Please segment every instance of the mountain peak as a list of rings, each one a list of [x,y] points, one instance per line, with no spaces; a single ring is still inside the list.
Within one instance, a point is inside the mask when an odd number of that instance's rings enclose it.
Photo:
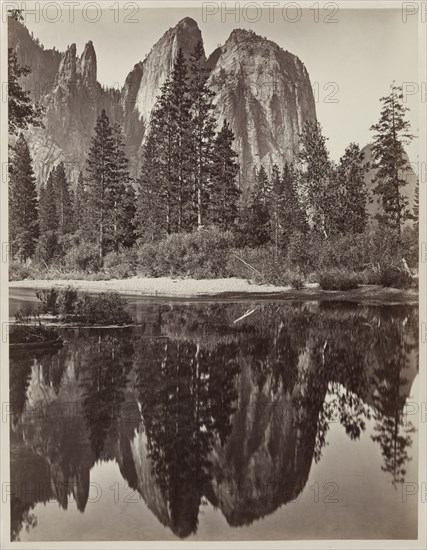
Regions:
[[[83,80],[88,83],[92,83],[96,82],[97,76],[97,60],[95,50],[93,44],[90,39],[86,44],[83,52],[80,59],[80,67],[81,73]]]
[[[186,17],[182,19],[177,23],[176,27],[191,27],[199,29],[197,22],[192,18],[190,17]]]

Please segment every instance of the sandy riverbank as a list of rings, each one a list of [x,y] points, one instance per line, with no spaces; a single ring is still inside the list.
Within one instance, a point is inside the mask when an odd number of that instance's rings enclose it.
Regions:
[[[240,299],[255,298],[259,299],[328,300],[363,301],[379,303],[418,303],[418,289],[405,290],[399,289],[384,288],[373,285],[363,285],[356,289],[347,291],[324,291],[320,289],[318,284],[309,284],[304,289],[296,290],[289,286],[263,285],[252,283],[244,279],[232,278],[202,280],[186,279],[176,279],[168,277],[152,278],[132,277],[134,278],[95,281],[81,280],[35,280],[11,281],[9,285],[10,289],[29,288],[73,287],[80,290],[90,292],[116,291],[127,295],[154,298],[191,299],[211,298],[220,299]]]

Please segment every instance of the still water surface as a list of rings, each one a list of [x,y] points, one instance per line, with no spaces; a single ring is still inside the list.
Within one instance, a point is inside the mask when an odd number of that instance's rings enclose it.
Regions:
[[[417,308],[406,306],[369,306],[340,303],[241,302],[237,303],[156,303],[134,300],[131,309],[142,325],[126,329],[61,329],[66,344],[58,351],[10,352],[11,430],[11,532],[13,540],[209,540],[347,538],[417,538],[417,496],[405,495],[405,483],[417,483],[418,417],[415,412],[418,375]],[[10,298],[11,313],[34,302],[23,292]]]

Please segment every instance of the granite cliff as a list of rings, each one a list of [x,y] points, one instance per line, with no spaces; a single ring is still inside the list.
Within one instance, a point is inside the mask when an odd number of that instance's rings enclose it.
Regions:
[[[75,183],[78,172],[82,169],[96,119],[104,107],[112,122],[123,124],[128,156],[135,175],[138,171],[142,146],[146,137],[151,113],[161,86],[171,72],[176,54],[181,47],[187,59],[195,45],[203,39],[196,21],[187,17],[166,32],[154,46],[144,60],[136,64],[129,74],[121,91],[102,87],[97,80],[97,60],[94,46],[90,40],[79,57],[74,43],[64,52],[44,49],[22,24],[12,19],[9,23],[9,46],[16,49],[19,62],[28,65],[33,72],[23,80],[24,89],[34,92],[34,96],[45,108],[45,129],[30,129],[30,143],[35,163],[38,182],[44,181],[51,166],[60,160],[65,160],[71,178]],[[276,44],[252,32],[236,29],[231,34],[225,44],[214,51],[206,62],[210,73],[209,84],[216,93],[215,103],[216,115],[220,125],[225,118],[229,121],[236,137],[235,147],[239,154],[241,167],[240,182],[243,189],[250,187],[255,166],[262,162],[268,169],[275,162],[280,165],[286,160],[291,160],[298,145],[298,136],[305,121],[316,119],[314,98],[308,73],[303,63],[294,55],[282,49]]]

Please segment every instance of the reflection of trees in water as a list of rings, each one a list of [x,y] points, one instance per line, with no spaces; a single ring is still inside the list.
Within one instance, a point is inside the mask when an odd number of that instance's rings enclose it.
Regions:
[[[404,414],[406,396],[403,390],[408,383],[405,373],[409,365],[409,355],[414,348],[415,342],[408,337],[408,332],[416,333],[417,324],[413,310],[409,309],[405,311],[400,310],[392,316],[385,312],[383,321],[375,333],[375,343],[374,350],[377,358],[377,362],[373,377],[373,384],[376,389],[374,396],[374,404],[375,408],[374,417],[376,422],[374,430],[378,433],[371,438],[380,444],[384,462],[382,470],[391,474],[394,486],[405,481],[406,469],[405,464],[412,459],[408,455],[408,449],[412,444],[411,435],[417,430]]]
[[[12,425],[15,425],[18,421],[24,410],[27,399],[27,390],[30,383],[31,374],[31,370],[34,360],[32,356],[22,352],[17,352],[11,351],[9,361],[10,385],[10,404],[12,421]]]
[[[417,347],[417,340],[409,335],[416,313],[414,308],[364,308],[336,310],[327,305],[316,318],[313,327],[313,340],[310,345],[313,368],[307,380],[307,391],[297,398],[302,411],[308,411],[312,408],[320,410],[317,425],[312,428],[316,430],[316,440],[314,455],[316,461],[320,460],[330,423],[339,421],[352,439],[358,439],[366,427],[365,420],[371,418],[371,405],[376,423],[374,428],[379,434],[371,438],[380,444],[384,460],[383,470],[393,474],[393,484],[404,481],[405,470],[404,465],[408,460],[408,449],[413,444],[410,434],[416,431],[410,422],[404,423],[403,411],[406,398],[404,391],[408,381],[402,374],[407,367],[410,353]]]
[[[196,531],[200,504],[204,495],[215,505],[226,506],[212,489],[215,484],[235,482],[237,491],[245,491],[245,483],[258,467],[265,470],[260,479],[272,481],[269,496],[227,512],[222,509],[231,525],[250,523],[298,496],[306,482],[313,456],[317,462],[321,457],[331,422],[340,422],[351,439],[359,438],[372,411],[376,423],[374,440],[380,444],[384,459],[384,470],[391,473],[394,482],[403,481],[413,427],[401,421],[407,387],[404,369],[418,340],[408,337],[416,312],[410,308],[382,308],[332,304],[316,305],[263,303],[250,306],[254,313],[237,322],[248,309],[248,304],[224,304],[188,306],[161,306],[151,316],[156,328],[130,331],[77,331],[68,347],[54,355],[11,355],[11,410],[15,424],[25,410],[26,395],[34,362],[41,368],[41,380],[60,398],[65,382],[64,367],[72,363],[82,419],[72,425],[48,422],[26,428],[26,449],[30,444],[35,453],[27,456],[29,476],[43,456],[53,465],[43,475],[53,481],[53,497],[66,508],[68,493],[61,490],[62,484],[77,480],[83,489],[76,497],[79,509],[84,510],[88,495],[89,472],[96,459],[115,458],[120,464],[120,471],[131,487],[137,487],[137,474],[130,447],[135,423],[124,423],[124,399],[132,391],[133,378],[147,440],[147,450],[154,474],[153,482],[159,486],[170,511],[170,528],[182,538]],[[31,505],[14,500],[12,510],[15,537],[27,522],[31,526]]]
[[[321,459],[323,448],[326,444],[326,436],[331,422],[340,422],[351,439],[357,439],[365,428],[365,418],[369,418],[369,409],[365,402],[370,387],[366,372],[369,361],[369,349],[372,344],[372,334],[365,311],[360,312],[360,307],[348,305],[340,309],[324,304],[313,318],[310,326],[309,347],[311,369],[299,373],[299,380],[304,389],[296,399],[296,403],[300,408],[301,415],[300,422],[304,421],[306,416],[317,417],[317,422],[309,426],[310,436],[315,436],[314,457],[316,463]]]
[[[127,376],[132,366],[132,360],[133,350],[131,340],[125,335],[121,337],[117,333],[110,334],[107,329],[104,333],[100,332],[96,344],[90,343],[82,356],[79,367],[82,373],[79,383],[83,393],[82,405],[85,419],[88,427],[91,446],[96,460],[100,458],[107,436],[112,438],[117,437],[117,422],[120,417],[122,405],[125,399],[124,393],[128,381]]]
[[[223,442],[230,430],[230,416],[233,411],[233,403],[237,397],[234,387],[234,379],[238,371],[235,359],[237,352],[236,344],[219,344],[213,349],[205,349],[196,342],[166,340],[150,342],[141,340],[136,361],[138,372],[137,379],[142,418],[147,437],[148,455],[152,463],[156,480],[169,504],[171,528],[179,537],[184,537],[196,531],[201,498],[211,478],[211,464],[209,458],[216,438]]]

